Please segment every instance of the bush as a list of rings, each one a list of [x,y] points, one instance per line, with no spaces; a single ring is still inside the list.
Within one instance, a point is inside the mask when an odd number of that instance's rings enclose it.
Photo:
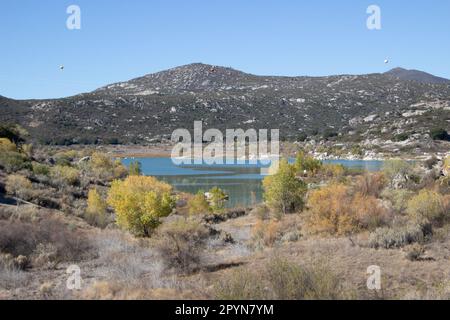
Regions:
[[[426,239],[432,235],[432,229],[430,224],[425,222],[420,223],[410,223],[405,226],[398,226],[390,228],[380,228],[370,234],[369,241],[369,246],[373,248],[383,248],[387,249],[398,248],[414,243],[423,243]]]
[[[23,169],[31,169],[31,164],[29,160],[25,155],[18,152],[8,151],[1,151],[0,154],[0,168],[3,168],[5,171],[10,172],[15,172],[19,171]]]
[[[19,126],[15,125],[3,124],[4,125],[0,125],[0,138],[5,138],[17,145],[17,144],[21,144],[24,140],[24,136],[28,135],[27,134],[26,130],[25,130]]]
[[[188,205],[188,211],[190,215],[203,214],[205,214],[211,212],[212,210],[207,200],[203,191],[199,191],[199,192],[190,199],[189,198]]]
[[[311,230],[317,232],[323,232],[331,234],[336,234],[340,235],[350,233],[355,230],[357,224],[354,216],[352,216],[349,210],[351,201],[350,190],[347,186],[340,184],[332,184],[328,186],[317,190],[312,191],[308,198],[307,206],[309,209],[308,225]]]
[[[415,196],[408,201],[407,208],[407,212],[411,217],[417,221],[421,221],[426,219],[434,223],[440,224],[447,218],[449,218],[450,214],[446,209],[446,206],[444,202],[444,197],[440,194],[434,191],[430,190],[421,190],[418,195]]]
[[[182,272],[190,272],[199,266],[201,258],[200,252],[205,244],[205,240],[209,235],[209,231],[197,221],[190,219],[177,219],[174,221],[163,224],[157,232],[157,239],[155,245],[155,247],[166,266]]]
[[[11,195],[24,200],[27,201],[31,199],[33,191],[32,183],[26,177],[18,175],[9,175],[6,180],[6,185],[5,185],[7,193]]]
[[[140,176],[142,174],[141,163],[138,161],[132,161],[129,166],[128,172],[130,176],[131,175]]]
[[[79,182],[79,171],[78,169],[66,166],[57,165],[57,166],[51,168],[50,173],[50,175],[52,179],[56,184],[61,185],[77,185]]]
[[[280,235],[280,222],[272,220],[267,222],[263,221],[258,221],[255,225],[252,230],[252,239],[255,243],[257,247],[269,247],[273,246],[278,239]]]
[[[267,263],[262,271],[256,271],[242,270],[236,271],[215,286],[215,295],[216,299],[235,300],[310,300],[330,300],[347,298],[348,294],[344,289],[339,278],[335,275],[326,267],[319,265],[313,265],[306,267],[300,266],[286,259],[280,258],[275,258]]]
[[[385,189],[381,194],[382,198],[387,199],[391,202],[392,206],[393,209],[398,213],[403,214],[406,210],[408,202],[412,197],[415,194],[412,191],[403,189]]]
[[[207,202],[208,200],[211,210],[215,213],[219,213],[223,212],[225,205],[226,200],[227,202],[228,196],[224,191],[217,187],[213,187],[208,193],[208,197]]]
[[[5,138],[0,138],[0,152],[13,152],[17,151],[17,149],[16,144],[10,141],[9,139]]]
[[[353,214],[355,218],[358,222],[358,228],[361,229],[371,230],[386,224],[389,218],[388,211],[384,208],[379,200],[373,196],[369,195],[369,196],[362,195],[361,193],[357,193],[354,197],[348,210]]]
[[[439,140],[450,141],[450,136],[447,131],[441,128],[435,128],[430,131],[430,135],[433,140]]]
[[[383,173],[377,173],[371,174],[367,173],[358,177],[355,186],[355,190],[365,196],[369,196],[378,197],[380,196],[381,192],[384,188],[386,182]]]
[[[310,174],[315,174],[320,170],[322,166],[322,162],[313,158],[313,157],[307,155],[303,152],[299,152],[296,157],[295,164],[295,168],[298,174],[303,174],[305,171]]]
[[[385,176],[390,180],[394,179],[397,176],[407,176],[411,173],[412,167],[412,165],[406,161],[397,159],[392,159],[394,160],[386,160],[383,164],[383,166],[382,170]]]
[[[50,167],[44,164],[36,163],[38,162],[33,162],[32,166],[32,170],[35,175],[49,176],[50,174]]]
[[[264,194],[264,198],[268,207],[284,214],[298,211],[303,208],[303,199],[307,189],[307,185],[296,177],[296,168],[284,160],[280,162],[278,172],[273,175],[265,177],[263,181]]]
[[[309,215],[307,220],[307,224],[311,231],[315,232],[342,235],[349,234],[360,229],[371,229],[379,226],[385,223],[388,217],[387,211],[375,197],[371,196],[366,196],[360,193],[352,194],[352,189],[345,185],[333,183],[323,188],[312,191],[308,198],[307,205],[309,209]]]
[[[90,224],[97,227],[104,228],[107,226],[108,222],[107,209],[107,205],[106,201],[102,198],[96,189],[91,189],[88,194],[87,207],[85,214],[85,220]]]
[[[325,176],[338,179],[344,176],[346,170],[344,166],[340,164],[324,164],[321,169],[321,171]]]
[[[69,150],[67,151],[63,151],[58,153],[54,156],[56,165],[63,166],[70,166],[74,160],[77,156],[77,152],[73,150]]]
[[[44,245],[50,245],[55,248],[55,252],[52,257],[55,263],[62,262],[76,262],[85,258],[90,252],[91,247],[89,242],[79,234],[74,231],[70,231],[63,223],[55,219],[46,218],[32,223],[17,221],[0,221],[0,252],[10,254],[15,257],[21,256],[37,258],[38,247]]]
[[[160,223],[160,218],[167,216],[171,213],[175,205],[175,201],[171,194],[172,192],[172,187],[165,183],[158,181],[155,177],[133,176],[129,176],[126,180],[122,181],[116,180],[112,183],[111,189],[109,190],[107,202],[113,207],[116,212],[116,222],[120,227],[129,231],[136,236],[150,236],[152,232]]]
[[[120,160],[113,161],[108,155],[101,153],[96,152],[92,154],[91,159],[89,164],[91,172],[98,178],[102,180],[112,181],[114,179],[120,179],[124,178],[128,175],[128,171],[126,167],[122,164]],[[137,168],[132,169],[136,170]]]

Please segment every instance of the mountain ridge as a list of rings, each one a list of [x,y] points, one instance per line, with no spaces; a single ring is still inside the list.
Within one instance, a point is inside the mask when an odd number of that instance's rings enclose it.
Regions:
[[[447,128],[450,122],[450,86],[446,84],[423,83],[415,81],[404,81],[389,74],[343,75],[320,77],[304,77],[259,76],[228,68],[197,63],[178,67],[103,87],[91,92],[65,98],[37,100],[14,100],[0,99],[0,122],[18,123],[28,129],[33,137],[44,143],[56,144],[85,143],[151,143],[170,139],[171,133],[178,128],[191,129],[194,121],[204,121],[204,128],[216,128],[223,130],[230,128],[280,129],[282,138],[294,140],[305,135],[319,139],[339,136],[351,139],[375,139],[380,138],[389,139],[402,134],[420,134],[424,136],[435,126]]]

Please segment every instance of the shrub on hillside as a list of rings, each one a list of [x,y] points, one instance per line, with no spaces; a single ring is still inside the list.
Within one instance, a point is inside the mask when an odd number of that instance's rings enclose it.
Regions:
[[[0,168],[2,168],[6,171],[10,173],[19,171],[23,169],[27,169],[27,170],[31,169],[31,163],[26,155],[23,154],[18,152],[12,151],[0,151]]]
[[[296,177],[296,168],[288,163],[285,159],[279,163],[279,170],[273,175],[268,176],[263,180],[264,198],[268,207],[283,214],[295,212],[302,209],[303,207],[304,196],[307,190],[307,185]]]
[[[371,233],[369,239],[369,246],[373,248],[382,248],[386,249],[399,248],[414,243],[422,243],[428,239],[432,234],[432,228],[430,224],[425,222],[419,223],[415,223],[411,222],[403,226],[399,226],[380,228]]]
[[[414,196],[414,192],[404,189],[386,189],[381,193],[381,197],[390,201],[392,205],[392,207],[395,211],[396,213],[403,214],[405,211],[407,207],[408,201]]]
[[[128,174],[131,175],[140,176],[142,173],[141,163],[138,161],[132,161],[129,166],[128,170]]]
[[[386,182],[384,175],[381,173],[375,173],[371,174],[367,173],[366,174],[359,176],[356,181],[355,188],[356,191],[365,196],[379,197],[381,193],[385,186]]]
[[[209,235],[209,231],[200,223],[192,219],[185,219],[181,218],[164,224],[158,229],[156,238],[155,247],[161,258],[166,266],[181,272],[190,272],[199,266],[201,259],[201,250],[204,246],[206,240]]]
[[[9,175],[6,180],[5,186],[7,193],[18,198],[22,199],[26,201],[30,200],[33,194],[33,187],[31,182],[26,177],[19,175]]]
[[[171,213],[176,202],[172,196],[172,187],[165,183],[158,181],[155,177],[135,176],[130,176],[123,181],[115,180],[112,184],[111,189],[109,190],[107,202],[113,207],[116,213],[116,221],[119,226],[137,236],[150,236],[153,231],[160,223],[160,218],[167,216]]]
[[[441,140],[450,141],[450,136],[447,131],[441,128],[435,128],[430,131],[430,135],[433,140]]]
[[[407,212],[414,220],[419,221],[426,219],[434,223],[441,224],[446,219],[450,218],[450,212],[447,211],[443,196],[435,191],[425,189],[420,191],[417,195],[410,199],[407,204]]]
[[[307,205],[309,212],[307,223],[310,230],[314,232],[342,235],[349,234],[361,229],[371,229],[379,226],[385,223],[388,218],[388,212],[374,196],[365,196],[360,193],[353,194],[351,188],[343,184],[338,184],[334,183],[324,187],[313,191],[309,194]]]
[[[50,167],[44,164],[39,163],[37,162],[33,162],[32,164],[32,168],[33,174],[38,175],[45,176],[49,176],[50,174]]]
[[[272,220],[270,221],[258,221],[254,226],[252,230],[252,239],[256,246],[261,248],[266,247],[270,247],[274,245],[279,238],[280,234],[280,228],[281,224],[277,221]]]
[[[112,160],[108,155],[98,152],[92,153],[91,159],[89,163],[90,172],[99,179],[104,180],[110,181],[114,179],[120,179],[125,178],[128,174],[128,169],[122,164],[120,160]],[[134,170],[138,168],[134,168]]]
[[[104,200],[96,189],[91,189],[88,194],[87,207],[85,214],[85,220],[90,224],[101,228],[105,228],[108,224],[107,205],[106,201]]]
[[[384,162],[382,170],[383,173],[388,180],[392,188],[397,189],[405,187],[412,173],[413,169],[413,165],[407,161],[396,159],[392,160],[388,160]]]
[[[320,170],[322,166],[322,162],[319,160],[317,160],[301,151],[297,154],[294,166],[298,174],[304,174],[305,170],[308,174],[315,174]]]
[[[67,261],[68,262],[76,262],[85,258],[90,252],[90,244],[88,240],[66,226],[58,220],[49,218],[46,218],[32,223],[17,221],[0,221],[0,252],[10,254],[17,258],[19,256],[32,257],[34,260],[38,258],[38,246],[52,246],[55,251],[52,257],[54,263]]]
[[[225,207],[225,203],[228,199],[228,195],[221,189],[217,187],[213,187],[208,193],[208,197],[207,201],[208,201],[212,212],[217,213],[222,213]]]
[[[51,168],[50,171],[50,175],[52,179],[53,182],[59,186],[69,185],[71,186],[76,185],[80,182],[79,181],[80,174],[78,169],[67,166],[64,166],[58,165],[56,166]]]
[[[208,202],[203,191],[200,191],[190,199],[188,201],[188,211],[190,215],[204,214],[208,213],[212,210],[209,203]]]
[[[9,139],[5,138],[0,138],[0,152],[13,152],[17,151],[17,149],[16,144],[10,141]]]
[[[351,203],[350,190],[347,186],[340,184],[332,184],[328,186],[317,190],[312,191],[308,198],[307,207],[309,208],[308,227],[314,232],[321,232],[340,235],[350,233],[354,231],[357,225],[356,218],[350,213],[349,208]]]
[[[328,268],[320,265],[302,266],[283,258],[275,258],[267,263],[262,270],[242,270],[236,271],[215,285],[215,295],[216,299],[235,300],[259,299],[262,300],[326,300],[343,299],[348,298],[348,294],[338,277]]]
[[[381,203],[377,198],[371,195],[364,195],[360,193],[356,193],[353,198],[350,206],[348,209],[354,216],[358,224],[358,228],[361,229],[371,230],[386,224],[389,219],[388,211]]]

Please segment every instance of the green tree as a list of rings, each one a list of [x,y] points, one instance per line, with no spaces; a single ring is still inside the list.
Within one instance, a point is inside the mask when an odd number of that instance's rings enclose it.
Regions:
[[[322,162],[313,158],[313,157],[306,155],[303,151],[299,151],[301,152],[298,152],[296,158],[295,165],[294,165],[297,172],[303,174],[305,170],[308,173],[315,174],[319,171],[322,166]]]
[[[203,214],[210,212],[212,210],[205,196],[204,191],[199,191],[198,193],[191,198],[188,202],[188,207],[189,213],[190,215]]]
[[[281,160],[277,173],[266,177],[263,182],[264,194],[264,198],[267,204],[271,209],[276,210],[285,214],[299,210],[303,207],[303,199],[307,190],[307,185],[296,177],[296,167],[290,164],[285,160]]]
[[[222,212],[225,206],[225,202],[228,200],[228,196],[224,191],[217,187],[213,187],[209,192],[209,198],[208,198],[210,206],[213,212]]]
[[[142,174],[141,163],[138,161],[132,161],[129,166],[129,175],[136,176],[140,176]]]

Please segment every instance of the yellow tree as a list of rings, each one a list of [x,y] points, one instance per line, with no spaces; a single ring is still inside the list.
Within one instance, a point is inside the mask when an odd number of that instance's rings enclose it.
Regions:
[[[129,231],[134,235],[147,237],[151,235],[152,231],[160,224],[160,218],[167,216],[171,213],[174,207],[175,201],[172,195],[172,187],[165,183],[158,181],[155,177],[135,176],[130,176],[123,181],[117,180],[113,182],[108,194],[107,203],[113,207],[116,213],[116,221],[118,226]]]

